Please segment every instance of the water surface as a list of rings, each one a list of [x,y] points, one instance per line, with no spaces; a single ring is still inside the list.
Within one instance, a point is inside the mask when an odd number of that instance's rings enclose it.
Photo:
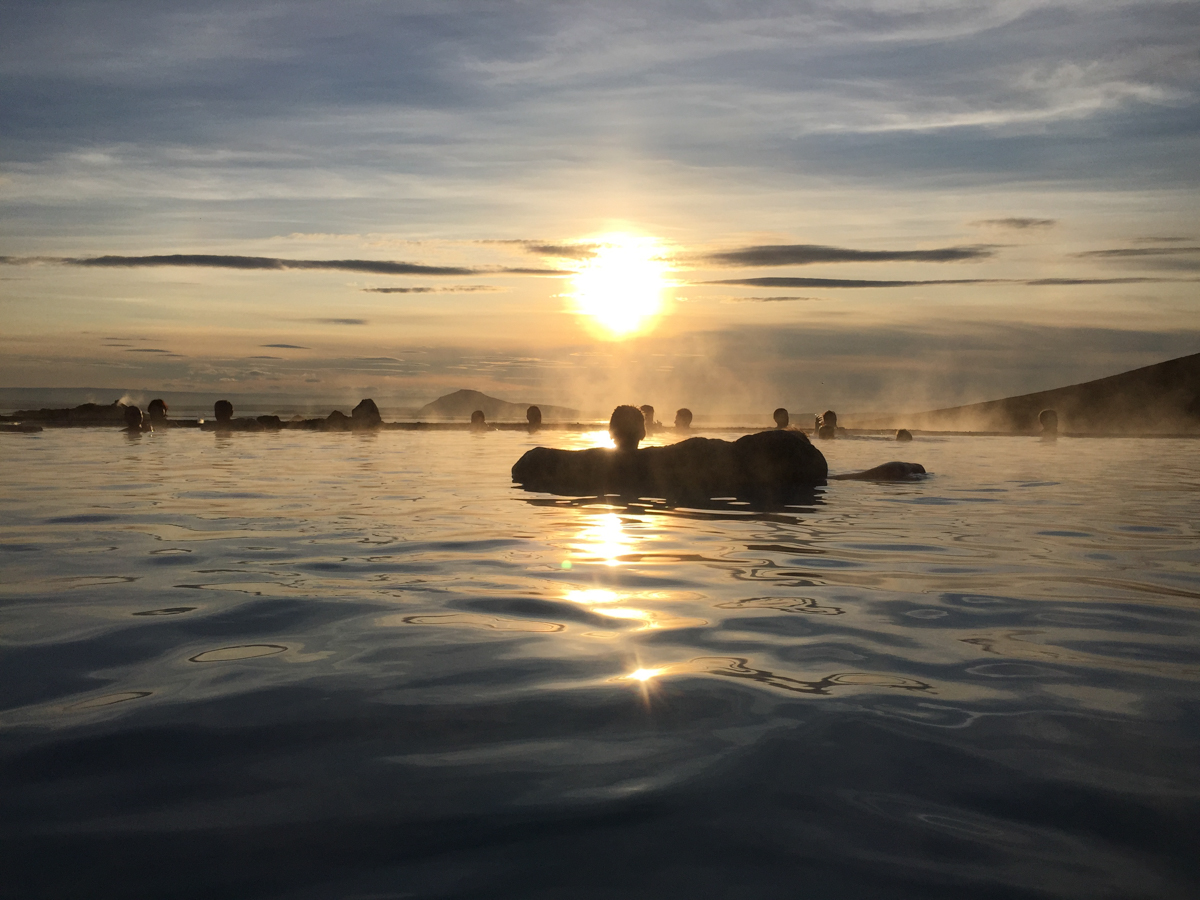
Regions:
[[[900,458],[924,463],[932,476],[914,484],[831,483],[802,505],[763,512],[730,500],[705,509],[669,509],[660,501],[579,500],[525,492],[509,483],[511,463],[538,440],[522,433],[231,434],[170,431],[136,438],[101,430],[4,436],[0,502],[0,855],[13,896],[230,897],[1196,897],[1200,758],[1200,482],[1194,441],[990,438],[856,439],[821,444],[835,473]],[[547,431],[540,443],[585,447],[595,437]]]

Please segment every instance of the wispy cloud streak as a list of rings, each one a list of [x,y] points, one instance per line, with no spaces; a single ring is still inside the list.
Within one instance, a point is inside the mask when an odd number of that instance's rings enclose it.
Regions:
[[[1052,227],[1057,224],[1057,220],[1052,218],[1006,217],[980,220],[969,223],[977,227],[989,227],[1021,230]]]
[[[820,245],[796,244],[792,245],[759,245],[703,255],[696,260],[701,263],[720,266],[743,266],[747,267],[795,265],[842,262],[894,262],[903,261],[926,262],[952,262],[983,259],[993,256],[995,251],[985,246],[960,246],[921,250],[872,251]]]
[[[415,294],[438,293],[471,293],[500,291],[501,288],[490,285],[455,285],[443,287],[417,286],[409,287],[374,287],[360,289],[364,292],[384,294]]]
[[[1170,247],[1161,247],[1123,248],[1080,252],[1071,255],[1080,258],[1099,258],[1103,259],[1136,258],[1180,255],[1200,253],[1200,246],[1191,246],[1183,247],[1174,246]]]
[[[699,285],[732,285],[788,289],[809,288],[885,288],[948,285],[1010,284],[1032,286],[1071,285],[1103,285],[1184,282],[1191,282],[1199,279],[1158,278],[1154,277],[1007,279],[947,279],[925,280],[876,280],[778,277],[758,277],[756,278],[732,279],[692,282]]]
[[[188,254],[128,256],[109,255],[83,258],[59,257],[0,257],[0,264],[13,265],[44,263],[93,268],[192,267],[269,271],[306,270],[348,271],[384,275],[461,276],[492,274],[559,276],[574,274],[568,271],[544,268],[436,266],[396,261],[351,259],[329,260],[306,260],[230,255]]]

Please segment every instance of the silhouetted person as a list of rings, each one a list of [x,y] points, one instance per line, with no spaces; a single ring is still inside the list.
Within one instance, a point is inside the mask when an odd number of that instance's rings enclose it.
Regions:
[[[691,424],[693,419],[693,415],[689,408],[680,408],[676,413],[674,422],[675,430],[679,432],[687,432],[691,430]]]
[[[896,431],[895,438],[896,442],[909,442],[914,438],[909,430],[901,428]]]
[[[152,425],[158,424],[161,428],[167,426],[168,412],[169,408],[165,401],[161,399],[153,399],[149,404],[147,408],[147,415]]]
[[[1042,430],[1041,434],[1044,439],[1051,440],[1057,439],[1058,431],[1058,419],[1057,412],[1052,409],[1045,409],[1039,415],[1038,420]]]
[[[362,400],[352,411],[352,427],[356,429],[378,429],[382,424],[382,418],[377,406],[372,399],[367,398]]]
[[[528,407],[526,415],[527,419],[529,433],[535,433],[540,427],[542,423],[542,414],[540,408],[534,404]]]
[[[817,437],[824,439],[837,438],[837,414],[831,410],[826,410],[820,417],[817,430]]]
[[[788,427],[790,420],[788,410],[782,407],[776,409],[772,415],[778,429],[784,429]]]
[[[231,422],[233,414],[233,407],[231,402],[227,400],[219,400],[214,405],[214,417],[218,423],[227,423]]]
[[[644,411],[650,408],[650,415],[653,416],[653,407],[644,407],[640,409],[626,405],[622,405],[615,408],[610,418],[609,431],[611,437],[619,451],[632,451],[636,450],[640,441],[647,435],[647,419]]]
[[[124,432],[132,434],[138,434],[153,431],[152,427],[148,422],[144,421],[142,411],[136,406],[129,406],[125,408],[123,416],[125,425]]]
[[[471,432],[484,432],[492,430],[486,421],[484,412],[481,410],[476,410],[471,414],[470,427]]]
[[[643,416],[646,434],[652,434],[662,427],[660,422],[656,422],[654,418],[655,414],[654,406],[648,405],[644,405],[639,408]]]

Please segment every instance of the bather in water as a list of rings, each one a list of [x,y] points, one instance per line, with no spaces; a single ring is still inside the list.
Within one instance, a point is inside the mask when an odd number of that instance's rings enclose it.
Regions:
[[[817,420],[816,437],[823,439],[832,439],[838,437],[837,418],[837,413],[831,410],[826,410]]]
[[[476,410],[472,412],[470,422],[470,432],[479,433],[495,430],[486,422],[485,413],[481,410]]]
[[[1038,419],[1041,429],[1041,436],[1044,441],[1056,441],[1058,434],[1058,419],[1057,412],[1053,409],[1047,409],[1040,412]]]
[[[129,434],[139,434],[154,431],[149,421],[144,418],[141,409],[136,406],[129,406],[125,408],[123,416],[125,425],[123,431]]]

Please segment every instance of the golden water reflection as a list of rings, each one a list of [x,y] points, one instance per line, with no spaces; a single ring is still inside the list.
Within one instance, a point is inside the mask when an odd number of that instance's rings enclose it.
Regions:
[[[618,566],[624,557],[631,556],[639,540],[627,531],[621,517],[611,512],[588,516],[583,526],[571,546],[572,553],[581,561],[600,562],[608,566]]]
[[[601,588],[594,589],[569,590],[566,596],[568,600],[588,607],[591,612],[611,618],[637,622],[640,626],[637,630],[696,627],[703,627],[709,624],[707,619],[677,615],[673,612],[645,607],[656,604],[678,602],[669,592],[623,592]]]

